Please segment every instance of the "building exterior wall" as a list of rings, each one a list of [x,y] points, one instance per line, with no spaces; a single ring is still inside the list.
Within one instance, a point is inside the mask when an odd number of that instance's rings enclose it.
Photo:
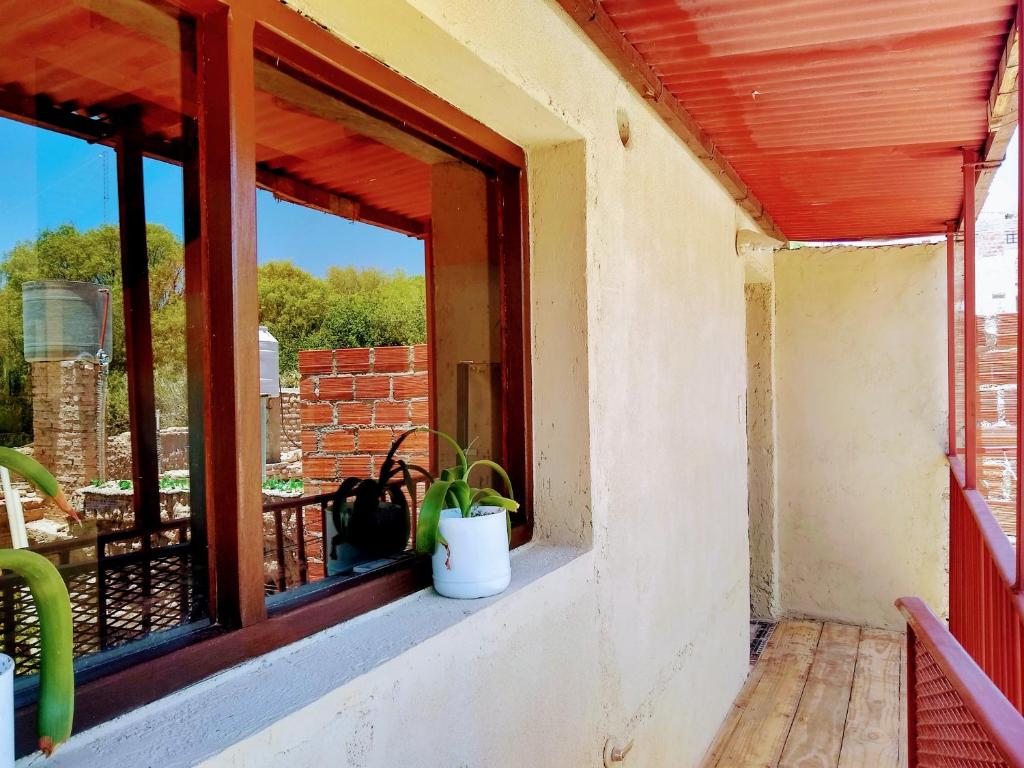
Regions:
[[[427,591],[190,688],[116,722],[146,742],[148,756],[168,754],[181,763],[199,753],[216,766],[317,766],[343,760],[358,766],[600,767],[605,740],[633,741],[630,768],[698,765],[748,672],[749,615],[746,486],[744,273],[734,247],[736,227],[754,228],[731,197],[554,3],[537,0],[481,3],[476,0],[305,0],[294,7],[525,148],[529,170],[535,537],[514,559],[514,577],[548,552],[572,552],[570,561],[484,605],[450,607]],[[369,662],[338,641],[337,654],[316,659],[321,675],[273,677],[280,665],[310,664],[311,644],[327,644],[395,616],[405,617],[401,637],[380,637],[380,643],[403,643],[402,652],[382,662],[375,648]],[[83,734],[57,752],[55,765],[86,764],[100,747]],[[461,617],[418,642],[416,616],[435,617],[458,609]],[[319,678],[350,667],[359,671],[351,680],[324,693]],[[630,121],[630,145],[620,143],[617,112]],[[105,765],[120,765],[105,748]]]
[[[892,602],[903,595],[918,595],[940,614],[947,604],[947,511],[948,473],[944,456],[947,430],[944,245],[877,248],[805,248],[777,253],[775,268],[777,296],[777,399],[779,455],[779,515],[782,609],[787,614],[829,617],[854,623],[893,628],[903,626]]]
[[[555,6],[534,0],[495,4],[446,0],[367,4],[347,1],[296,4],[328,27],[526,148],[530,170],[535,490],[538,548],[557,543],[579,547],[581,559],[493,605],[474,621],[458,625],[228,750],[210,764],[269,765],[286,753],[294,765],[313,765],[341,752],[368,766],[421,765],[521,766],[525,749],[536,766],[599,766],[606,738],[634,739],[631,766],[695,765],[706,750],[747,673],[748,601],[743,267],[733,247],[737,225],[750,227],[731,198]],[[630,145],[623,148],[617,130],[616,109],[623,109],[631,123]],[[460,727],[438,729],[426,711]]]

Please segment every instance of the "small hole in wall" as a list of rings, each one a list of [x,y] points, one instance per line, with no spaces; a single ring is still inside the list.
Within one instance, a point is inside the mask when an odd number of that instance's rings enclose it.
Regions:
[[[624,109],[619,108],[616,113],[616,118],[619,137],[621,142],[624,147],[628,147],[630,140],[630,124],[629,117]]]

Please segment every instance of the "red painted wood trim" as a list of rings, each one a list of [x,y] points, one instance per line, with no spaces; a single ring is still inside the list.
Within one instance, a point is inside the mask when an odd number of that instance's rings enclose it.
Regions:
[[[951,472],[958,489],[963,495],[969,509],[984,540],[986,549],[1007,585],[1012,585],[1014,578],[1014,555],[1013,548],[981,493],[975,489],[966,488],[966,472],[964,462],[958,457],[954,457],[949,460]],[[1019,602],[1022,616],[1024,616],[1024,598]]]
[[[492,167],[507,165],[524,167],[525,154],[522,148],[379,61],[343,42],[326,30],[276,0],[233,0],[232,7],[246,6],[258,22],[254,37],[258,48],[283,60],[312,77],[364,104],[371,103],[375,112],[390,119],[405,130],[447,150],[455,150],[467,159]]]
[[[207,528],[211,565],[211,601],[219,623],[230,627],[251,625],[266,618],[263,581],[263,540],[261,474],[259,465],[260,417],[257,328],[258,324],[254,115],[253,18],[223,11],[206,16],[198,26],[200,134],[200,182],[205,286],[204,311],[207,333],[204,344],[206,395],[205,399]]]
[[[965,444],[966,448],[965,467],[966,488],[975,489],[977,484],[977,328],[975,290],[975,265],[976,221],[975,198],[977,152],[973,150],[963,150],[964,229],[964,291],[965,307],[964,314],[965,336]]]
[[[906,618],[915,640],[925,646],[972,714],[1002,752],[1004,757],[1012,768],[1024,768],[1024,718],[1014,707],[926,605],[919,598],[905,597],[896,601],[897,606]],[[908,713],[908,724],[912,730],[914,723]],[[908,701],[914,693],[911,689]]]

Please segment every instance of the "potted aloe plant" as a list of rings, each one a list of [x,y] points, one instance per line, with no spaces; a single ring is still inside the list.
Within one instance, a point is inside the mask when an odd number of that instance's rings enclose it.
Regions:
[[[40,661],[37,727],[39,749],[49,756],[58,745],[71,735],[74,701],[72,614],[70,600],[65,584],[56,567],[45,557],[29,550],[0,549],[0,569],[12,571],[25,579],[30,589],[37,612],[41,654]],[[42,495],[77,520],[76,515],[53,476],[35,460],[10,448],[0,447],[0,464],[17,473],[36,486]],[[13,659],[0,654],[0,690],[3,698],[0,705],[0,767],[7,768],[14,765],[13,728]]]
[[[431,480],[430,474],[423,468],[396,458],[396,453],[406,438],[418,429],[413,429],[403,433],[395,440],[380,466],[377,478],[346,478],[333,497],[327,523],[327,538],[330,546],[327,566],[329,575],[345,573],[361,563],[398,554],[404,551],[409,541],[410,519],[408,500],[402,488],[403,483],[411,495],[416,492],[412,470]]]
[[[440,478],[431,484],[420,507],[416,537],[416,551],[431,554],[434,585],[437,592],[446,597],[466,599],[485,597],[500,593],[508,587],[511,577],[509,549],[511,537],[511,512],[518,508],[508,475],[500,465],[490,460],[479,460],[470,464],[463,449],[446,433],[433,431],[456,449],[457,465],[442,472]],[[476,488],[469,484],[477,468],[491,470],[503,481],[506,496],[491,487]]]

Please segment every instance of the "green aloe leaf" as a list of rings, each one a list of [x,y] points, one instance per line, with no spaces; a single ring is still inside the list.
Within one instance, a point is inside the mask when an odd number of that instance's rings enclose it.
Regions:
[[[485,459],[481,459],[469,466],[465,476],[467,480],[474,469],[479,466],[484,466],[490,468],[501,478],[505,485],[507,494],[509,498],[514,498],[514,493],[510,479],[505,470],[498,463]]]
[[[497,495],[499,496],[488,496],[481,498],[478,502],[478,506],[491,506],[500,507],[513,512],[519,508],[519,504],[513,500]]]
[[[456,453],[458,464],[457,468],[453,468],[448,472],[456,471],[458,476],[452,479],[464,479],[468,476],[469,464],[465,453],[454,439],[442,431],[425,428],[428,432],[436,435],[444,440],[453,447]]]
[[[452,484],[452,481],[439,480],[431,485],[425,494],[419,511],[416,535],[416,552],[431,554],[433,553],[440,538],[439,529],[440,514],[445,505],[445,499]]]
[[[451,483],[449,494],[456,500],[458,509],[463,517],[468,517],[471,508],[473,492],[469,485],[463,480],[457,480]]]

